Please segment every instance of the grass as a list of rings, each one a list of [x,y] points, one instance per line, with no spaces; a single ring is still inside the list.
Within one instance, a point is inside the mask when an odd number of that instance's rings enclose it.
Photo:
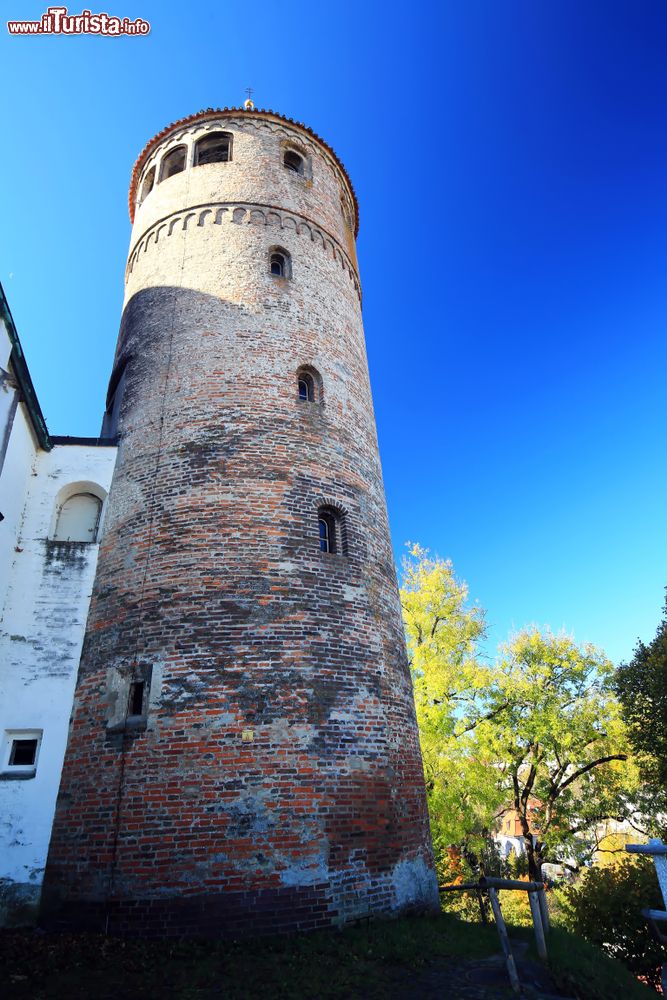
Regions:
[[[0,931],[0,995],[17,1000],[136,1000],[202,1000],[218,993],[227,1000],[248,1000],[253,997],[294,999],[335,997],[391,997],[392,979],[408,970],[416,970],[439,958],[475,959],[494,954],[498,947],[495,929],[470,926],[449,916],[431,918],[413,917],[334,932],[240,942],[203,941],[177,942],[124,940],[94,935],[41,935],[26,931]]]
[[[549,964],[553,976],[559,988],[564,994],[580,997],[584,1000],[613,1000],[621,997],[625,1000],[647,1000],[658,995],[654,990],[639,983],[624,965],[606,955],[596,946],[555,926],[550,933],[548,942]]]
[[[292,937],[237,942],[207,941],[178,942],[125,940],[95,935],[44,935],[29,931],[0,931],[0,996],[18,1000],[195,1000],[255,1000],[313,1000],[321,998],[387,998],[408,995],[413,978],[435,964],[446,969],[448,963],[471,961],[499,953],[496,927],[464,922],[447,913],[437,917],[414,917],[349,929]],[[586,943],[556,928],[549,937],[550,967],[562,993],[584,1000],[649,1000],[657,995],[635,981],[625,968]],[[526,939],[531,932],[519,927],[510,934]]]
[[[548,900],[552,928],[548,938],[548,964],[556,986],[564,995],[582,1000],[640,1000],[649,1000],[657,995],[653,989],[639,982],[623,963],[608,956],[597,946],[572,933],[567,924],[558,895],[549,889]],[[530,942],[529,957],[537,961],[531,915],[527,894],[500,890],[499,895],[511,939]],[[444,900],[450,914],[463,912],[467,921],[479,920],[477,901],[469,895],[464,899],[454,894]]]

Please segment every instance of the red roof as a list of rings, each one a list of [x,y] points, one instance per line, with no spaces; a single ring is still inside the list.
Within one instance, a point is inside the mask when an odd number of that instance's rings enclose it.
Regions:
[[[358,203],[355,192],[345,167],[333,149],[309,127],[272,111],[259,109],[247,110],[243,107],[235,108],[225,108],[219,109],[209,108],[173,122],[158,133],[148,142],[140,154],[133,168],[128,198],[130,219],[134,222],[134,213],[136,201],[136,189],[141,172],[148,157],[163,138],[174,129],[189,125],[193,122],[222,117],[236,117],[240,115],[270,119],[286,123],[296,130],[304,133],[313,139],[331,155],[339,168],[346,182],[354,204],[355,220],[355,237],[358,233],[359,223]]]

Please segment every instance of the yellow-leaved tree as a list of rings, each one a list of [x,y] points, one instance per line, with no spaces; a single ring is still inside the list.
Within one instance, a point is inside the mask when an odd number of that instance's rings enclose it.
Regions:
[[[576,867],[590,858],[598,842],[594,832],[604,821],[636,820],[639,781],[637,769],[630,757],[627,733],[613,688],[613,666],[602,652],[589,644],[577,645],[571,637],[529,627],[513,636],[491,663],[482,658],[479,647],[485,633],[484,610],[469,603],[467,586],[456,578],[450,562],[431,557],[427,551],[413,544],[404,565],[402,600],[424,764],[434,846],[444,872],[447,867],[447,849],[454,845],[468,855],[478,855],[503,814],[511,813],[521,829],[531,879],[539,877],[542,863],[548,861]]]
[[[490,673],[480,654],[479,645],[485,636],[485,614],[482,608],[469,602],[467,585],[456,578],[451,562],[432,557],[420,545],[409,545],[409,557],[404,560],[401,596],[424,767],[432,834],[438,868],[444,877],[449,872],[448,847],[455,846],[467,855],[478,855],[488,839],[495,816],[503,803],[503,795],[489,761],[478,754],[474,733],[477,721],[482,715],[485,689],[490,682]]]

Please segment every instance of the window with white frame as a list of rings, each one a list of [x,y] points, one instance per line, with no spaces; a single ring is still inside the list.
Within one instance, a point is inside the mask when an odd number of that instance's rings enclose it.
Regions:
[[[2,753],[0,776],[5,777],[30,778],[35,776],[42,736],[42,730],[17,730],[5,730]]]

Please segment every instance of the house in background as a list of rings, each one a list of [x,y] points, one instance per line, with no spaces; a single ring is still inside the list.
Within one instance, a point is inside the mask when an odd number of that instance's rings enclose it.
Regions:
[[[501,858],[505,859],[509,858],[512,849],[517,857],[521,857],[525,852],[525,840],[519,815],[515,808],[508,808],[500,813],[497,818],[498,824],[497,829],[492,836],[498,848]],[[539,832],[539,825],[535,823],[533,817],[543,804],[538,799],[530,799],[528,806],[529,821],[531,828]]]

